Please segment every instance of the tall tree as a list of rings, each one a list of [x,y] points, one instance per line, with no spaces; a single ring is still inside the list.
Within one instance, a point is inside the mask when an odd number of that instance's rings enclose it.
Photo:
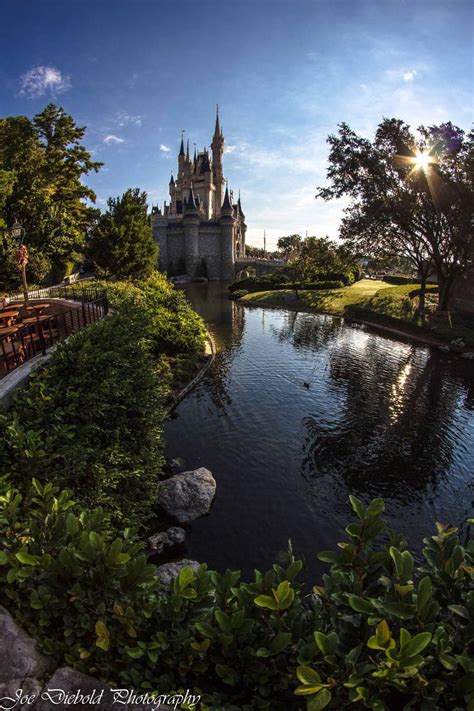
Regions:
[[[287,260],[298,252],[300,248],[302,240],[301,235],[295,234],[279,238],[277,244],[278,249],[282,252],[283,257]]]
[[[89,259],[99,274],[106,277],[127,278],[137,279],[149,276],[156,267],[157,257],[157,247],[153,239],[150,219],[147,213],[147,194],[136,188],[129,189],[120,197],[107,199],[108,209],[99,219],[90,236],[87,253]]]
[[[83,248],[86,232],[94,218],[95,210],[88,203],[96,201],[94,192],[84,184],[83,178],[93,171],[98,171],[102,164],[92,161],[90,154],[81,143],[86,128],[77,126],[73,119],[61,108],[51,104],[31,120],[24,116],[0,118],[0,170],[9,172],[13,177],[12,188],[0,208],[3,221],[8,227],[16,218],[23,225],[29,250],[32,255],[36,253],[49,262],[53,280],[63,275],[66,262],[74,257]]]
[[[316,196],[328,200],[344,196],[352,198],[341,224],[340,236],[359,253],[372,257],[399,256],[408,258],[419,273],[423,289],[430,271],[435,270],[439,285],[439,310],[450,309],[455,280],[470,266],[474,244],[472,230],[474,199],[473,183],[474,133],[465,134],[461,129],[449,123],[438,126],[418,127],[418,138],[402,120],[385,119],[379,124],[373,142],[359,136],[345,123],[339,125],[339,133],[328,137],[330,147],[328,177],[331,186],[318,188]]]

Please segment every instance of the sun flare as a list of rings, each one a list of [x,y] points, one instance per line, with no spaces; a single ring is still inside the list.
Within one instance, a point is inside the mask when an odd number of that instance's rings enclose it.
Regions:
[[[421,152],[416,155],[415,159],[415,163],[416,167],[422,170],[426,170],[430,164],[431,160],[429,153],[423,152]]]

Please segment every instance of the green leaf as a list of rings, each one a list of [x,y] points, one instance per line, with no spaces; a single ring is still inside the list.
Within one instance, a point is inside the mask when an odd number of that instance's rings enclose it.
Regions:
[[[334,632],[332,632],[327,635],[321,632],[317,631],[314,633],[314,637],[316,644],[322,653],[326,656],[334,654],[336,652],[339,642],[338,635]]]
[[[372,603],[368,600],[352,594],[348,594],[347,596],[350,607],[357,612],[369,614],[372,614],[376,611]]]
[[[184,588],[192,582],[196,577],[192,569],[188,566],[185,566],[180,572],[178,576],[178,581],[180,588]]]
[[[414,656],[418,654],[427,647],[430,642],[432,637],[431,633],[427,632],[423,632],[418,634],[409,641],[404,645],[402,650],[404,659],[405,658]]]
[[[34,556],[30,554],[25,550],[21,550],[16,553],[16,557],[21,564],[34,566],[38,565],[40,560],[38,556]]]
[[[425,608],[427,604],[432,598],[432,584],[431,580],[429,576],[425,576],[420,582],[418,586],[417,599],[417,608],[418,612],[422,612]]]
[[[448,605],[448,609],[453,612],[453,613],[466,619],[470,621],[471,617],[467,608],[461,605]]]
[[[0,565],[4,565],[7,564],[9,556],[8,555],[5,551],[0,551]]]
[[[323,689],[317,693],[315,697],[308,701],[307,707],[307,711],[320,711],[326,707],[330,702],[332,697],[331,692],[327,689]]]
[[[384,603],[383,608],[387,613],[395,617],[402,619],[409,619],[413,617],[414,613],[414,606],[402,603],[390,602],[388,603]]]
[[[319,674],[314,670],[310,667],[306,666],[298,666],[296,672],[298,678],[304,685],[321,684],[321,678]]]
[[[279,653],[289,645],[292,639],[292,634],[289,632],[281,632],[275,636],[271,643],[270,647],[272,652],[276,654]]]
[[[349,499],[350,503],[353,510],[359,518],[362,522],[365,518],[366,513],[366,509],[362,502],[356,497],[350,494]]]
[[[367,519],[375,518],[379,516],[384,512],[385,508],[385,504],[383,498],[375,498],[370,504],[367,509],[366,514]]]
[[[254,599],[254,604],[260,607],[269,608],[267,609],[276,610],[277,608],[277,604],[274,599],[270,597],[265,595],[261,595]]]

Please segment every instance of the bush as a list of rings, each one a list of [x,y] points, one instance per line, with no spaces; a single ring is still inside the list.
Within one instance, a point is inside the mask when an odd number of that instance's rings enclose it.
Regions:
[[[304,290],[328,290],[341,288],[345,285],[342,281],[332,280],[332,281],[329,280],[325,281],[320,281],[313,283],[303,283],[300,288]]]
[[[249,293],[246,289],[240,289],[242,290],[237,290],[232,292],[229,296],[230,299],[235,300],[239,299]]]
[[[180,687],[196,689],[210,709],[341,709],[451,708],[460,711],[474,703],[474,663],[470,650],[474,637],[473,540],[463,546],[457,528],[437,524],[437,534],[424,540],[423,560],[418,568],[403,539],[387,528],[382,518],[385,503],[379,498],[366,507],[353,496],[350,503],[358,519],[346,527],[346,539],[336,551],[325,551],[318,556],[331,567],[321,583],[308,594],[297,581],[302,565],[289,549],[287,561],[248,582],[240,581],[240,572],[210,573],[204,564],[195,572],[186,567],[167,591],[163,589],[133,532],[115,536],[108,530],[101,511],[82,511],[65,492],[34,482],[25,497],[4,482],[0,486],[0,601],[15,611],[18,620],[39,640],[42,649],[80,670],[135,689],[169,691]]]
[[[201,319],[193,312],[181,293],[176,293],[163,277],[154,277],[137,287],[127,283],[107,285],[114,312],[105,319],[79,332],[61,344],[46,364],[32,374],[28,386],[18,390],[10,412],[0,422],[0,464],[21,489],[32,478],[71,489],[82,505],[102,505],[115,523],[139,526],[156,513],[159,479],[163,463],[161,432],[164,407],[170,398],[173,376],[183,377],[203,350],[204,328]]]
[[[383,276],[383,281],[392,284],[396,285],[413,284],[419,282],[419,279],[410,276],[404,275],[399,275],[394,274],[390,275]]]

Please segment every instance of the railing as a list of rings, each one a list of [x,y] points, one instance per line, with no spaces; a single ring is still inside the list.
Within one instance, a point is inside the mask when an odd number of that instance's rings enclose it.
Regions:
[[[51,346],[75,332],[103,318],[108,312],[107,293],[97,288],[89,287],[77,288],[56,287],[28,293],[29,300],[48,299],[74,301],[75,305],[64,310],[55,309],[54,313],[40,314],[37,310],[35,316],[27,316],[10,328],[0,329],[5,331],[0,336],[0,379],[6,376],[18,367],[32,358],[40,354],[44,355]],[[26,311],[22,294],[16,300],[19,310]],[[54,308],[55,301],[47,305]],[[13,308],[15,304],[10,304],[8,308]],[[34,311],[34,303],[30,308]]]

